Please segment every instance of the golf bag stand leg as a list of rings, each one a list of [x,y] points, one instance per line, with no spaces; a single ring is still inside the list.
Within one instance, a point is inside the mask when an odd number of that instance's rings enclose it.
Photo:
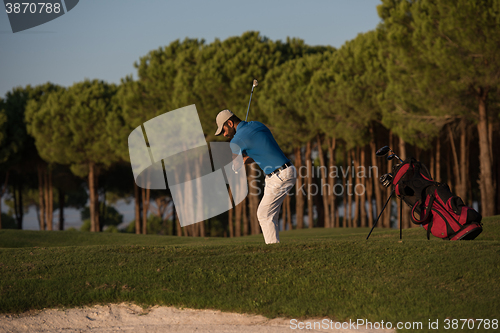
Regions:
[[[366,239],[368,240],[373,230],[376,226],[381,216],[387,205],[390,201],[394,192],[394,189],[393,189],[390,194],[390,195],[387,200],[376,220],[374,223],[372,228]]]
[[[402,219],[403,215],[402,217],[403,206],[403,202],[401,199],[400,204],[400,214],[399,219],[400,217],[399,221],[400,229],[400,240],[402,240]]]

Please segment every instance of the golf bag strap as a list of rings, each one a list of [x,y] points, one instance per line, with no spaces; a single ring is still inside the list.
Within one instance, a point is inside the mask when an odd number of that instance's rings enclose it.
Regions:
[[[426,222],[429,219],[431,210],[434,200],[434,195],[431,195],[430,198],[429,204],[426,208],[425,206],[426,212],[426,213],[424,217],[422,219],[418,220],[415,218],[414,213],[415,208],[420,204],[420,200],[416,202],[412,208],[411,214],[411,218],[414,223],[417,224],[422,224]]]

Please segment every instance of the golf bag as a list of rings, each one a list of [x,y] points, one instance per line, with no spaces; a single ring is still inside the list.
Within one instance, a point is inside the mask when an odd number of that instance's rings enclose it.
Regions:
[[[392,173],[394,177],[392,181],[392,185],[395,192],[398,197],[411,207],[411,219],[413,223],[423,226],[427,231],[427,239],[430,235],[447,240],[470,240],[474,239],[482,232],[481,215],[472,208],[466,206],[460,197],[454,195],[447,184],[441,183],[434,181],[425,165],[413,158],[408,158],[403,163],[395,165]]]

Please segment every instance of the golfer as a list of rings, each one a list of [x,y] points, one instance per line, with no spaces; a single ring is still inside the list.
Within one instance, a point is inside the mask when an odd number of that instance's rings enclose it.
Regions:
[[[268,128],[262,123],[255,121],[246,122],[241,120],[229,110],[220,111],[216,118],[216,122],[218,127],[215,135],[221,134],[230,139],[231,147],[233,154],[233,169],[236,173],[242,166],[240,161],[238,166],[234,158],[237,155],[242,154],[244,164],[257,163],[266,175],[265,182],[264,194],[257,211],[257,216],[263,233],[265,244],[279,243],[279,226],[278,219],[281,206],[287,194],[292,188],[296,181],[296,169],[282,151]]]

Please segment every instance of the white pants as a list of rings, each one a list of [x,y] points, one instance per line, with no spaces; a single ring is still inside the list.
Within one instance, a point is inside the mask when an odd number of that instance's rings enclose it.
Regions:
[[[266,244],[279,243],[279,223],[278,219],[281,206],[286,196],[296,183],[296,169],[293,165],[272,176],[266,176],[265,181],[264,195],[259,205],[257,212],[257,216],[263,233],[264,239]]]

